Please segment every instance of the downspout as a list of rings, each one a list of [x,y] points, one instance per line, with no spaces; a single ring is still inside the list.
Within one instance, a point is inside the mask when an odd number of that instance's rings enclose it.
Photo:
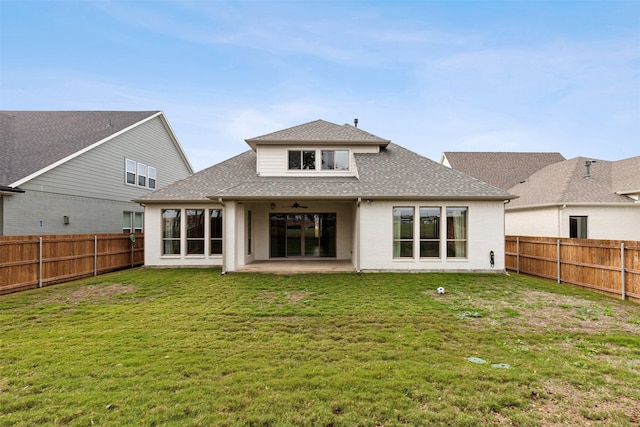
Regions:
[[[227,238],[225,229],[226,227],[226,221],[227,215],[225,207],[225,204],[220,196],[217,201],[223,208],[223,235],[222,246],[223,244],[222,253],[222,260],[221,275],[224,275],[226,272],[226,258],[227,254],[226,247]]]
[[[356,203],[356,217],[357,221],[356,228],[356,242],[355,242],[357,254],[356,261],[356,273],[361,274],[360,264],[361,256],[360,248],[361,234],[361,214],[360,209],[361,201],[361,197],[358,197]]]

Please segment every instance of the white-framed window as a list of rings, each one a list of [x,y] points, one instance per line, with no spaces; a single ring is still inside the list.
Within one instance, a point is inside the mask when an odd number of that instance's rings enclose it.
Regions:
[[[569,238],[588,238],[587,226],[588,218],[587,216],[569,216],[569,232],[570,230]]]
[[[156,179],[157,171],[155,167],[149,166],[131,159],[125,158],[125,183],[128,185],[147,188],[152,190],[156,189]]]
[[[316,150],[288,150],[288,170],[316,170]]]
[[[414,207],[405,206],[403,207],[393,207],[393,258],[414,258]]]
[[[205,251],[205,209],[186,209],[186,241],[187,255],[204,255]]]
[[[147,180],[146,182],[147,176],[147,168],[146,164],[138,163],[138,169],[137,167],[138,175],[138,183],[137,181],[138,186],[142,187],[146,187],[147,185]]]
[[[440,258],[440,229],[441,207],[421,207],[419,208],[420,216],[420,237],[419,235],[420,243],[419,252],[421,258]]]
[[[144,224],[143,215],[145,215],[141,212],[124,211],[123,214],[123,232],[128,234],[132,233],[143,233],[143,222]]]
[[[287,151],[287,169],[291,171],[301,170],[316,171],[350,171],[350,150],[329,150],[307,149],[291,149]],[[318,158],[320,161],[318,165]]]
[[[134,160],[126,159],[126,183],[132,185],[136,185],[136,176],[137,164]]]
[[[345,171],[349,170],[349,150],[321,150],[321,164],[323,170],[334,170]]]
[[[148,166],[148,188],[153,189],[157,188],[156,187],[156,168]]]
[[[446,211],[447,217],[447,232],[447,258],[467,258],[467,249],[468,207],[447,207]]]
[[[417,256],[421,259],[438,258],[442,257],[441,251],[442,245],[446,243],[446,258],[468,258],[468,207],[448,206],[393,206],[393,241],[392,246],[394,259],[413,259]],[[442,219],[446,212],[446,222]]]
[[[220,209],[212,209],[209,211],[210,225],[209,229],[210,237],[210,255],[222,255],[223,243],[222,241],[223,237],[223,211]]]
[[[179,255],[181,252],[180,244],[181,234],[181,209],[162,209],[161,213],[162,219],[162,255]]]
[[[184,255],[206,257],[207,253],[214,256],[221,255],[223,250],[223,209],[188,208],[186,209],[161,209],[162,223],[162,255],[181,255],[184,251]]]

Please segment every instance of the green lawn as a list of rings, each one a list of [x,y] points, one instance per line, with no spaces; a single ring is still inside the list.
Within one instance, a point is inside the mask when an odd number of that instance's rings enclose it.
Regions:
[[[535,426],[640,425],[640,305],[525,276],[453,274],[275,275],[221,274],[217,269],[135,269],[22,293],[0,296],[0,425],[140,425],[354,426],[435,425],[471,426],[502,425]],[[442,296],[435,292],[440,285],[448,292]]]

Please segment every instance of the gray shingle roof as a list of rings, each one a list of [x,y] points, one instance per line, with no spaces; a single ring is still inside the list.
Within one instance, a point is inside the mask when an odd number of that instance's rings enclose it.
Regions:
[[[387,149],[375,154],[354,154],[359,177],[260,177],[256,175],[256,153],[248,151],[150,194],[138,201],[142,202],[191,201],[205,201],[209,198],[246,199],[293,198],[405,198],[496,199],[505,200],[515,197],[501,189],[497,188],[455,170],[446,167],[395,144],[389,143]]]
[[[343,143],[344,144],[352,144],[365,143],[369,145],[374,144],[378,144],[385,147],[390,141],[379,137],[348,124],[342,126],[322,120],[317,120],[246,140],[249,145],[255,149],[256,144],[283,143],[296,143],[307,142],[331,144]]]
[[[631,158],[615,162],[599,160],[592,164],[590,170],[590,178],[585,178],[586,172],[585,162],[591,158],[578,157],[550,165],[531,175],[525,182],[514,186],[508,191],[518,195],[518,199],[512,201],[506,208],[522,207],[532,205],[571,203],[635,203],[631,198],[616,194],[616,191],[640,190],[640,176],[637,172],[640,167],[640,156]]]
[[[118,132],[142,120],[160,112],[158,111],[0,111],[0,184],[9,185]]]
[[[495,186],[506,190],[523,181],[535,172],[548,165],[566,160],[560,153],[524,152],[444,152],[445,156],[452,168],[463,172]]]

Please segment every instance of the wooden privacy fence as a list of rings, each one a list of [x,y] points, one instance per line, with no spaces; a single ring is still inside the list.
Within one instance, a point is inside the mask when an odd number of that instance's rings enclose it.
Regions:
[[[142,234],[135,234],[135,246],[131,240],[129,234],[84,234],[80,235],[7,236],[0,236],[0,294],[35,288],[120,269],[133,267],[144,263],[144,238]]]
[[[509,270],[555,280],[559,283],[566,283],[591,289],[601,293],[618,296],[622,298],[640,302],[640,241],[624,241],[535,237],[514,236],[506,236],[506,268]]]

